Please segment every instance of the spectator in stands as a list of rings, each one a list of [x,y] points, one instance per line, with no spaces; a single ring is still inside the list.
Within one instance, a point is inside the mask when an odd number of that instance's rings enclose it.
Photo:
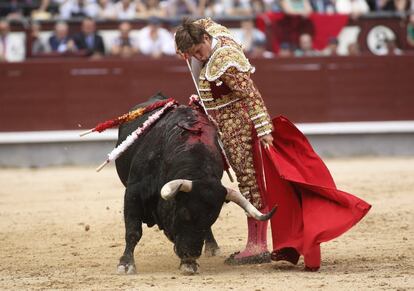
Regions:
[[[90,18],[86,18],[82,20],[81,28],[81,32],[74,36],[74,39],[77,49],[85,52],[87,56],[99,57],[105,54],[105,48],[103,38],[97,33],[96,28],[96,24],[94,20]]]
[[[25,53],[24,48],[25,46],[19,38],[14,38],[10,33],[10,26],[8,20],[0,20],[0,62],[15,62],[24,60]]]
[[[252,0],[250,1],[251,9],[254,15],[259,14],[266,12],[267,6],[264,0]]]
[[[308,17],[313,11],[311,6],[309,0],[281,0],[280,5],[285,15],[282,20],[278,21],[275,30],[276,36],[279,42],[287,42],[295,46],[299,46],[299,38],[301,34],[313,34],[314,29],[313,24]]]
[[[227,15],[238,16],[244,15],[245,16],[250,16],[253,14],[253,10],[251,1],[247,0],[228,0],[230,1],[225,1],[223,2],[225,6],[225,12]]]
[[[410,5],[411,7],[410,0],[393,0],[393,6],[395,7],[395,11],[400,12],[405,12],[410,10]],[[414,0],[411,0],[412,1]]]
[[[31,55],[37,55],[42,54],[46,52],[46,46],[39,37],[41,29],[41,25],[37,22],[32,22],[31,26],[30,37],[31,51]]]
[[[254,44],[256,43],[263,44],[261,43],[266,43],[266,37],[264,33],[259,30],[255,28],[254,21],[251,19],[247,20],[245,20],[241,21],[240,25],[241,29],[238,31],[234,33],[235,38],[242,44],[243,49],[246,54],[250,54],[251,52],[254,48]]]
[[[68,0],[64,1],[60,7],[60,17],[66,20],[72,18],[80,18],[89,17],[93,18],[97,17],[99,11],[99,7],[95,0]]]
[[[52,52],[63,53],[72,52],[76,50],[76,48],[75,44],[73,40],[69,35],[69,28],[66,22],[60,21],[62,22],[57,22],[55,25],[54,33],[50,36],[49,41],[49,45]]]
[[[408,0],[377,0],[376,5],[376,10],[389,11],[404,12],[410,9],[410,4]]]
[[[220,16],[225,15],[226,11],[225,12],[225,7],[223,1],[217,0],[200,0],[199,3],[199,14],[202,16],[209,17]]]
[[[313,56],[317,56],[319,55],[318,52],[313,49],[313,43],[312,36],[309,34],[303,33],[305,34],[301,34],[299,38],[299,48],[295,50],[295,56],[299,57],[306,56],[306,57]]]
[[[283,12],[289,15],[291,15],[307,17],[311,14],[313,10],[309,0],[280,0],[280,4]]]
[[[115,10],[114,8],[116,18],[120,20],[130,20],[135,18],[136,12],[136,6],[135,1],[127,0],[119,0],[115,5]]]
[[[272,58],[274,57],[274,53],[272,52],[267,50],[267,43],[265,39],[258,39],[253,42],[251,50],[248,53],[247,51],[247,55],[251,58]]]
[[[380,10],[380,2],[384,1],[382,0],[367,0],[367,3],[370,9],[370,11],[371,11],[375,12]]]
[[[40,0],[40,4],[39,9],[35,11],[35,15],[32,15],[32,17],[42,19],[49,19],[53,16],[51,15],[55,15],[59,14],[60,7],[63,3],[67,1],[68,0]],[[39,18],[37,15],[38,13],[40,16]]]
[[[407,25],[407,41],[410,46],[414,47],[414,13],[412,13],[409,17],[409,23]],[[414,4],[414,1],[413,2]]]
[[[186,15],[190,15],[197,16],[199,12],[197,8],[197,4],[195,0],[166,0],[166,4],[167,14],[170,17],[182,16]]]
[[[114,5],[112,1],[110,0],[99,0],[98,3],[98,11],[97,18],[107,20],[112,20],[116,19],[116,15]]]
[[[339,42],[337,38],[335,37],[330,37],[328,40],[328,44],[326,48],[322,51],[322,55],[329,56],[337,56],[338,54],[338,48]]]
[[[311,2],[310,2],[314,11],[318,13],[325,14],[331,14],[336,13],[335,2],[335,0],[311,0]]]
[[[356,19],[360,16],[369,12],[369,7],[366,1],[367,0],[339,0],[341,1],[336,1],[336,9],[337,13],[344,14],[349,14],[352,18]]]
[[[148,18],[152,16],[158,17],[162,18],[167,16],[167,12],[165,8],[166,7],[161,6],[159,0],[140,0],[137,2],[136,11],[136,16],[142,18]]]
[[[288,57],[292,57],[293,55],[292,49],[290,44],[287,42],[282,42],[279,47],[279,49],[278,56],[284,58]]]
[[[252,0],[251,3],[254,15],[255,14],[257,14],[266,12],[269,6],[267,5],[270,3],[265,3],[269,1],[263,0]]]
[[[141,29],[138,40],[139,45],[139,49],[142,54],[150,56],[154,58],[158,58],[164,55],[175,55],[175,47],[173,37],[171,33],[166,29],[161,27],[161,19],[154,17],[150,17],[148,20],[148,25]]]
[[[139,53],[138,43],[137,40],[130,35],[131,29],[131,24],[125,21],[119,24],[119,35],[115,40],[114,38],[113,44],[111,48],[111,55],[115,56],[119,56],[123,58],[129,58]]]
[[[357,56],[361,55],[361,53],[358,43],[354,42],[355,43],[350,43],[347,47],[347,51],[349,56]]]
[[[6,19],[11,20],[19,20],[23,18],[23,3],[20,3],[20,1],[2,1],[7,3],[1,3],[3,4],[0,10],[0,17],[6,17]]]

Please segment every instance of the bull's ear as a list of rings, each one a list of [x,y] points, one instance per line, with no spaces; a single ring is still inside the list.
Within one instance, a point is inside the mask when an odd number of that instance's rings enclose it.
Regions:
[[[181,179],[177,179],[169,182],[165,184],[162,188],[160,193],[162,198],[165,200],[169,200],[175,197],[179,191],[188,192],[192,191],[192,181],[188,180]]]

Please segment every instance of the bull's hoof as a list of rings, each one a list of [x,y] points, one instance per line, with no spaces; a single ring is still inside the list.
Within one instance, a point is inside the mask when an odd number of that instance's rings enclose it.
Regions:
[[[120,274],[125,274],[130,275],[135,274],[137,273],[135,264],[130,264],[122,265],[124,264],[119,264],[117,267],[117,273]]]
[[[212,256],[216,256],[220,254],[220,249],[217,244],[205,244],[205,248],[204,252],[206,256],[210,257]]]
[[[197,262],[195,261],[184,262],[182,261],[179,268],[183,275],[193,275],[198,273],[198,268],[199,266]]]

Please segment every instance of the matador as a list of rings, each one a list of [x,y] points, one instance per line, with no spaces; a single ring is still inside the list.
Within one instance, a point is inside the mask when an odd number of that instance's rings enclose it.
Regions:
[[[253,158],[253,140],[257,137],[264,143],[271,143],[273,139],[271,135],[273,128],[271,120],[261,96],[250,75],[254,72],[254,68],[244,54],[241,46],[233,37],[227,28],[214,22],[210,19],[201,19],[193,22],[187,19],[178,29],[175,37],[177,50],[188,57],[192,57],[197,60],[193,64],[199,65],[198,82],[200,97],[208,113],[216,122],[221,133],[221,138],[231,166],[236,174],[240,192],[258,209],[263,209],[265,205],[258,184]],[[267,222],[258,222],[248,217],[248,240],[245,250],[232,255],[225,261],[230,264],[237,264],[270,262],[270,254],[267,249]]]
[[[273,250],[271,255],[267,249],[267,223],[248,219],[248,238],[245,250],[231,255],[225,262],[232,264],[261,263],[283,260],[297,265],[300,255],[304,256],[305,270],[318,271],[321,261],[320,244],[333,239],[345,232],[363,218],[372,206],[357,197],[338,189],[329,171],[306,138],[287,118],[280,116],[271,120],[259,92],[250,77],[253,68],[243,53],[241,46],[234,40],[227,29],[209,19],[202,19],[194,22],[187,20],[178,28],[175,39],[178,53],[187,58],[192,57],[199,62],[200,71],[198,76],[201,99],[204,103],[209,115],[213,117],[222,133],[222,140],[231,165],[236,173],[241,193],[260,210],[268,206],[279,205],[278,211],[271,219]]]

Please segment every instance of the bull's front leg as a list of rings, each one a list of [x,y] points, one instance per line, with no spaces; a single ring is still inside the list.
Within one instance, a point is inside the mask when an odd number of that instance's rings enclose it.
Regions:
[[[125,236],[125,241],[126,243],[125,250],[122,256],[118,265],[117,270],[119,274],[136,274],[136,267],[134,259],[134,250],[137,244],[142,236],[142,221],[139,212],[140,207],[137,204],[137,199],[132,195],[135,195],[127,189],[125,193],[124,204]]]
[[[204,251],[206,256],[215,256],[220,254],[220,249],[218,245],[212,232],[211,228],[210,228],[206,235],[205,242]]]

